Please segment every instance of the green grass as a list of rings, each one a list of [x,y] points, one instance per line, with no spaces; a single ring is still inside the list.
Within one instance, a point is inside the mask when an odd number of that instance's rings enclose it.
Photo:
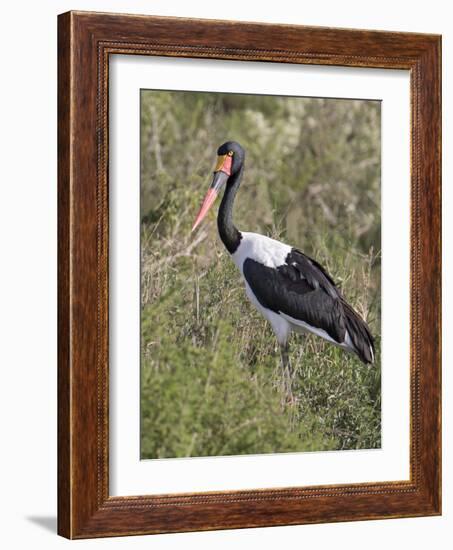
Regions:
[[[197,269],[196,262],[182,256],[171,262],[153,262],[159,271],[150,278],[158,285],[157,300],[147,304],[142,311],[142,378],[141,401],[142,433],[142,458],[222,455],[342,449],[375,448],[380,446],[380,399],[379,338],[376,343],[378,351],[376,365],[365,366],[356,358],[314,336],[294,335],[291,341],[296,405],[284,405],[281,364],[274,336],[268,324],[247,300],[239,273],[226,252],[218,250],[218,260],[206,269]],[[339,263],[344,271],[338,278],[349,284],[358,280],[366,281],[369,275],[365,268],[357,273],[344,259]],[[366,303],[366,285],[363,293],[348,292],[355,304]],[[363,266],[372,266],[372,258],[363,260]],[[164,259],[166,253],[159,247]]]

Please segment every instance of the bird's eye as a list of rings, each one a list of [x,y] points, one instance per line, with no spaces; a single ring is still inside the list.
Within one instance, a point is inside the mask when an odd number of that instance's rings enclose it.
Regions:
[[[232,157],[234,153],[232,153],[234,152],[230,150],[228,153],[228,156]]]

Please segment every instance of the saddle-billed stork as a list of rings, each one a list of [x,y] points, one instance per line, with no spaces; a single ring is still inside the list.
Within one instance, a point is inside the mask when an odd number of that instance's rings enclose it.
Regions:
[[[193,226],[193,232],[206,215],[221,189],[225,188],[217,219],[220,238],[243,276],[247,296],[253,304],[271,324],[281,348],[286,387],[291,396],[291,377],[287,343],[291,331],[312,333],[343,349],[355,353],[363,363],[373,363],[375,352],[373,338],[367,325],[359,315],[346,301],[328,273],[319,263],[293,247],[263,235],[239,231],[234,225],[232,215],[234,200],[243,176],[245,152],[239,143],[230,140],[218,148],[218,157],[213,179]]]

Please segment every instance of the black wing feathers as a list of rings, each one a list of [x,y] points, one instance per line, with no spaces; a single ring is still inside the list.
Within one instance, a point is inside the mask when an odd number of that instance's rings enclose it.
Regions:
[[[343,298],[332,279],[322,266],[296,249],[292,249],[286,258],[286,263],[276,268],[271,268],[249,258],[244,261],[243,268],[244,277],[262,306],[277,313],[283,313],[293,318],[304,322],[311,326],[323,330],[338,343],[344,343],[347,330],[356,351],[362,361],[371,363],[373,359],[370,349],[370,345],[374,352],[373,339],[366,324]]]
[[[262,306],[277,313],[284,313],[295,319],[301,320],[311,326],[325,330],[333,339],[339,343],[343,342],[345,337],[345,326],[341,303],[338,298],[330,296],[318,283],[303,277],[295,266],[289,265],[284,265],[276,269],[268,267],[249,258],[244,262],[243,269],[244,277]]]
[[[298,250],[293,248],[286,258],[286,264],[298,271],[301,277],[305,278],[312,288],[316,289],[320,287],[331,296],[335,298],[339,296],[339,293],[334,282],[328,273],[321,265]]]

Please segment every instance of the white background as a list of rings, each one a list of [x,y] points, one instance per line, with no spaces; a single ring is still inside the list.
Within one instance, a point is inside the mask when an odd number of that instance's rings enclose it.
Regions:
[[[110,69],[110,193],[110,371],[110,495],[130,495],[296,486],[409,479],[409,299],[410,117],[409,72],[378,69],[332,68],[283,64],[145,57],[141,56],[114,56]],[[140,165],[138,152],[140,148],[140,88],[187,89],[189,81],[193,90],[296,95],[302,93],[315,97],[356,97],[382,100],[382,282],[382,449],[315,453],[283,453],[246,456],[151,460],[139,460],[140,424],[140,358],[140,242],[139,227]]]
[[[382,0],[377,3],[342,1],[297,2],[285,0],[272,4],[234,0],[226,2],[168,0],[156,1],[44,1],[38,2],[13,2],[2,5],[2,73],[0,91],[0,190],[1,257],[0,312],[1,331],[0,360],[2,380],[0,387],[1,446],[0,491],[1,544],[5,548],[58,548],[71,545],[84,548],[166,548],[202,549],[258,546],[262,549],[291,544],[299,547],[369,549],[393,548],[402,543],[415,549],[452,547],[447,535],[453,528],[453,483],[451,442],[452,438],[453,386],[451,341],[444,328],[444,513],[442,517],[185,534],[74,542],[65,541],[55,535],[56,495],[56,68],[56,14],[69,9],[80,9],[259,21],[439,33],[443,34],[444,96],[444,152],[452,151],[453,121],[450,98],[453,94],[453,19],[448,9],[450,2],[436,0],[404,2]],[[452,161],[444,153],[444,219],[444,281],[452,278],[452,216],[445,215],[452,207]],[[452,326],[453,305],[450,286],[445,285],[444,327]]]

